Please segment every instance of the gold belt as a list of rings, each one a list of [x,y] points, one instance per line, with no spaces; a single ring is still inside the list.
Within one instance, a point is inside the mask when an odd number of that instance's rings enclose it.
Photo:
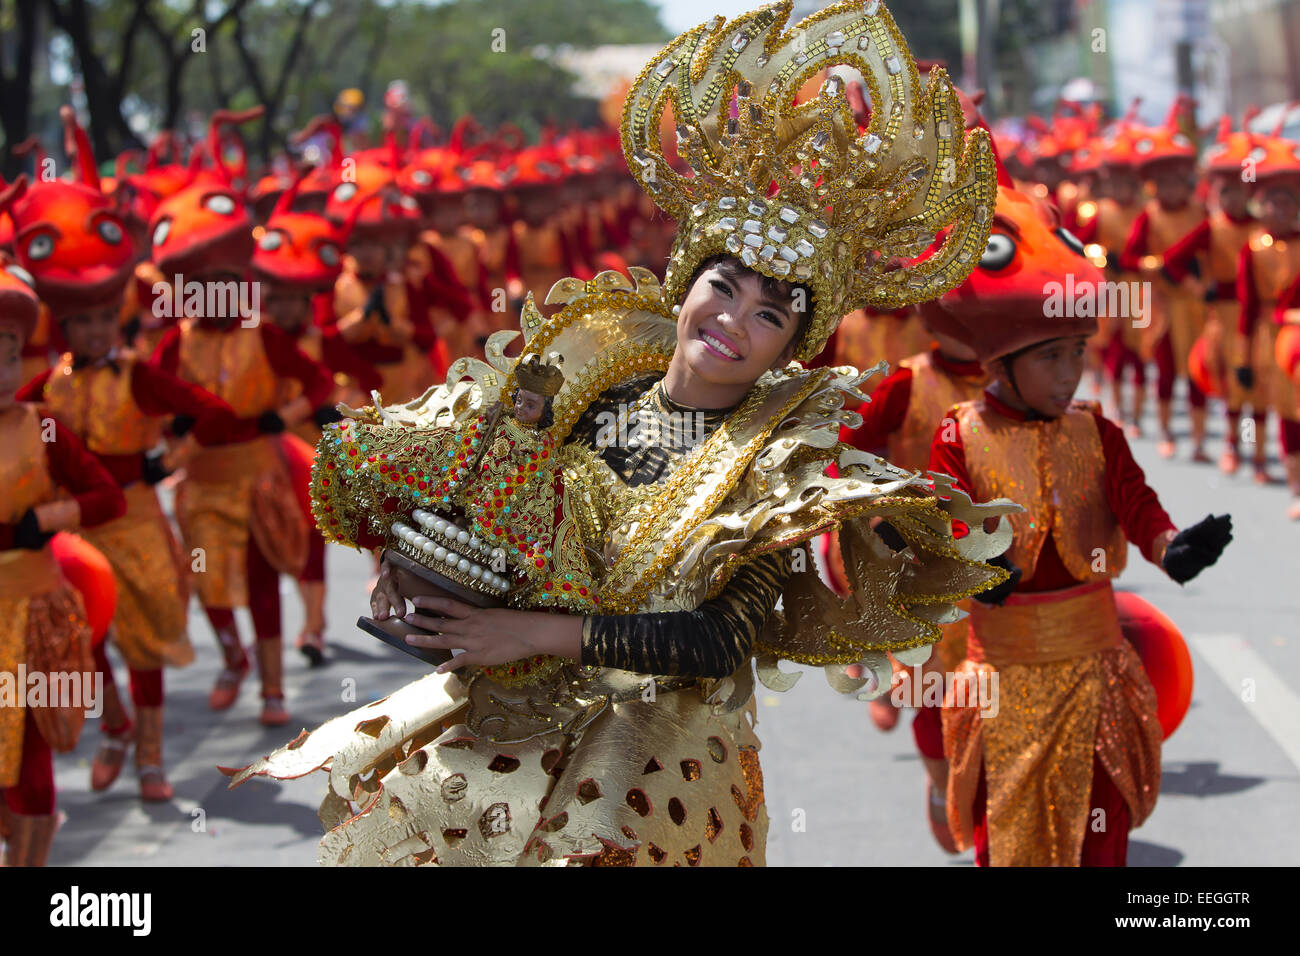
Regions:
[[[275,461],[275,453],[268,437],[262,436],[251,441],[201,448],[186,464],[186,472],[190,479],[202,483],[218,483],[237,482],[254,477],[269,468]]]
[[[1041,664],[1068,659],[1117,647],[1122,636],[1110,579],[1103,580],[1057,591],[1012,595],[1003,607],[989,607],[977,601],[972,602],[970,635],[966,654],[970,660],[1001,666],[1017,664]]]

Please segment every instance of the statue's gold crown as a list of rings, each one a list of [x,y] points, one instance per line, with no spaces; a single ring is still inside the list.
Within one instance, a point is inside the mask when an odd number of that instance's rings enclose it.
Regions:
[[[560,390],[564,382],[564,376],[559,367],[563,360],[558,354],[552,353],[548,362],[543,363],[540,356],[534,352],[522,357],[514,370],[515,378],[521,388],[548,397],[554,397]]]
[[[914,60],[890,13],[879,0],[840,0],[782,32],[791,10],[791,0],[782,0],[728,22],[720,16],[679,36],[647,64],[626,96],[621,128],[624,156],[633,175],[655,203],[679,221],[665,280],[665,297],[679,301],[700,262],[713,255],[729,253],[760,274],[808,285],[813,294],[812,317],[796,358],[805,361],[819,353],[845,313],[864,306],[887,311],[933,298],[961,283],[977,264],[987,242],[996,196],[996,171],[987,131],[966,131],[960,104],[944,69],[934,68],[923,90]],[[859,132],[840,75],[829,75],[816,98],[795,105],[797,91],[820,70],[839,65],[856,68],[864,77],[873,107],[869,127]],[[659,134],[661,117],[670,103],[677,123],[678,154],[690,164],[692,176],[680,175],[663,155]],[[919,263],[907,263],[927,250],[944,227],[952,227],[941,246]],[[739,115],[729,117],[733,88]]]

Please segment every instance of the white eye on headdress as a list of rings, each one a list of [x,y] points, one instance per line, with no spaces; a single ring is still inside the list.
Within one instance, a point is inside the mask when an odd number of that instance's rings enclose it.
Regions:
[[[317,254],[322,263],[331,268],[337,266],[340,260],[340,254],[338,248],[332,244],[324,244],[319,247]]]
[[[346,182],[338,185],[334,190],[333,197],[337,202],[346,202],[352,199],[357,193],[357,185],[354,183]]]
[[[106,242],[115,245],[121,242],[123,235],[122,231],[116,222],[109,220],[101,220],[96,227],[97,234]]]
[[[985,249],[979,263],[980,268],[997,271],[1004,268],[1010,264],[1014,258],[1016,251],[1016,245],[1012,238],[1002,233],[991,233]]]
[[[1141,139],[1135,145],[1135,150],[1140,153],[1148,153],[1152,151],[1154,147],[1153,141],[1149,139]]]
[[[38,261],[48,258],[52,254],[54,246],[54,241],[52,236],[43,234],[37,236],[31,240],[27,247],[27,258]]]
[[[259,248],[264,251],[274,251],[280,248],[283,244],[283,236],[281,232],[277,230],[268,230],[262,237],[259,243]]]
[[[412,178],[415,183],[424,186],[432,183],[432,176],[427,170],[419,169],[412,174]]]
[[[230,197],[222,194],[218,194],[209,197],[203,201],[203,205],[208,209],[222,215],[231,215],[235,210],[235,201]]]
[[[418,209],[418,204],[414,198],[408,195],[403,195],[399,201],[400,206],[408,210],[413,210]]]
[[[6,267],[6,271],[34,290],[35,288],[35,281],[31,274],[26,270],[15,264],[11,264]]]
[[[166,242],[169,235],[172,221],[168,218],[163,220],[158,223],[154,230],[152,238],[152,242],[154,246],[160,246]]]

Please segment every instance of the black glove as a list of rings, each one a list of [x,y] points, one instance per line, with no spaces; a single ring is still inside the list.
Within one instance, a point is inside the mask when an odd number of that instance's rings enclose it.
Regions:
[[[143,480],[150,485],[156,485],[171,474],[171,470],[167,468],[163,461],[163,456],[160,452],[152,455],[145,454],[143,464]]]
[[[196,422],[196,417],[185,414],[178,414],[173,417],[171,428],[172,434],[178,437],[182,437],[192,429]]]
[[[1235,369],[1236,380],[1242,388],[1247,389],[1253,388],[1255,380],[1252,367],[1247,366],[1240,366]]]
[[[313,419],[319,428],[324,428],[328,425],[342,420],[343,416],[337,410],[334,406],[328,405],[323,405],[317,408],[313,414]]]
[[[364,315],[376,314],[385,325],[391,324],[391,319],[386,309],[384,301],[384,286],[381,282],[370,294],[364,306]]]
[[[278,413],[274,411],[267,411],[258,417],[257,422],[259,431],[264,434],[277,434],[283,432],[286,426],[284,421]]]
[[[1014,565],[1004,553],[984,563],[1010,571],[1010,575],[1004,582],[974,596],[975,600],[987,605],[1002,606],[1013,592],[1022,577],[1022,569]]]
[[[1168,546],[1163,556],[1162,565],[1167,574],[1175,581],[1182,584],[1192,579],[1205,568],[1215,563],[1232,537],[1231,516],[1226,514],[1218,517],[1210,515],[1197,524],[1181,530]]]
[[[1219,285],[1218,280],[1211,279],[1206,286],[1204,296],[1204,301],[1208,303],[1219,301]]]
[[[21,517],[14,532],[14,547],[36,551],[42,549],[56,533],[41,531],[34,508],[28,508]]]

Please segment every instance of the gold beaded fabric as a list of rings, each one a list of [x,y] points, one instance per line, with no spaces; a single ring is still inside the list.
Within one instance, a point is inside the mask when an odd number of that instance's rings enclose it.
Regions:
[[[653,201],[679,223],[664,282],[670,299],[679,300],[700,262],[711,255],[730,252],[755,272],[811,286],[813,318],[796,357],[803,362],[819,353],[843,315],[860,307],[889,310],[926,301],[961,283],[979,261],[991,227],[996,175],[987,132],[966,130],[960,105],[944,69],[934,68],[923,86],[913,57],[887,8],[877,0],[840,0],[784,30],[792,6],[788,0],[727,20],[720,16],[677,37],[649,62],[628,91],[620,129],[628,168]],[[840,75],[829,75],[816,98],[794,102],[807,80],[838,65],[858,70],[866,83],[873,109],[867,130],[859,132]],[[661,150],[660,119],[669,107],[677,124],[677,152],[690,166],[689,174],[679,173]],[[910,262],[924,253],[946,228],[944,243],[919,262]],[[734,88],[739,116],[729,116]]]

